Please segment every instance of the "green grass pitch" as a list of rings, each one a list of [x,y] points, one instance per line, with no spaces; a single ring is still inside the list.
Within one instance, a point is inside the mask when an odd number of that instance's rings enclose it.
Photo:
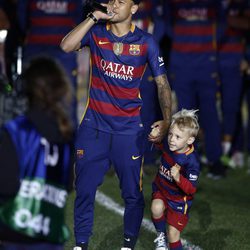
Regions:
[[[198,191],[195,197],[194,203],[191,210],[189,223],[182,234],[183,238],[205,250],[250,250],[250,245],[250,175],[246,175],[246,169],[233,170],[229,170],[226,178],[221,180],[214,181],[206,178],[206,169],[203,169],[199,181]],[[95,206],[95,221],[93,233],[90,243],[89,250],[120,250],[122,239],[122,217],[97,204]],[[112,198],[113,200],[122,205],[124,205],[120,197],[120,192],[116,176],[107,175],[103,184],[100,188],[101,191]],[[155,235],[142,227],[140,234],[135,250],[153,250],[154,246],[153,242]],[[73,211],[74,193],[72,193],[68,200],[66,218],[71,231],[71,237],[65,246],[65,250],[72,250],[74,245],[73,228]],[[144,176],[144,193],[146,204],[144,217],[150,219],[150,204],[152,176]]]

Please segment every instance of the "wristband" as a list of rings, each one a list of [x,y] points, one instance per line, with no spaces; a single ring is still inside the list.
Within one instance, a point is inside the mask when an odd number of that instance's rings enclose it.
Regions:
[[[92,12],[91,12],[86,16],[91,19],[96,23],[98,22],[97,18],[94,16]]]

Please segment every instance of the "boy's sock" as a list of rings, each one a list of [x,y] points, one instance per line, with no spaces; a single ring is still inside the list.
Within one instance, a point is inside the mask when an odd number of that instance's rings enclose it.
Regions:
[[[183,250],[181,241],[180,240],[178,241],[173,243],[169,243],[170,250]]]
[[[166,222],[165,217],[163,214],[162,217],[156,219],[152,217],[152,220],[154,225],[157,232],[164,232],[165,234],[166,230]]]

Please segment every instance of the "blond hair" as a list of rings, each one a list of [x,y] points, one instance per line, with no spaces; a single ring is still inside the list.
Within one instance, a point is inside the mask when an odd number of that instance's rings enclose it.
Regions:
[[[172,117],[171,125],[169,126],[177,125],[177,127],[181,130],[185,129],[186,131],[187,129],[190,134],[190,136],[196,137],[198,133],[199,129],[198,117],[195,113],[199,110],[192,110],[182,109],[182,110],[174,114]]]

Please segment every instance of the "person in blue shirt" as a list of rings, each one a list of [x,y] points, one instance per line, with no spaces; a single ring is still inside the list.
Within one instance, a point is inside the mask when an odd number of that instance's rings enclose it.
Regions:
[[[156,121],[151,125],[160,129],[159,135],[150,137],[151,141],[160,141],[164,136],[168,128],[171,109],[171,93],[165,71],[164,62],[160,54],[158,46],[152,36],[136,27],[132,22],[132,17],[138,9],[139,0],[111,0],[107,6],[109,14],[98,11],[91,12],[86,19],[64,37],[61,43],[62,48],[66,53],[81,49],[84,46],[89,46],[91,53],[91,78],[88,103],[86,110],[79,127],[76,142],[76,195],[74,216],[76,245],[75,249],[87,249],[89,240],[92,233],[95,195],[97,188],[102,182],[105,174],[112,163],[120,182],[121,193],[125,203],[124,224],[124,238],[123,249],[134,249],[139,232],[144,210],[144,200],[142,190],[142,172],[144,130],[140,115],[140,111],[142,104],[139,88],[147,63],[151,69],[157,86],[159,100],[163,116],[163,120]],[[101,19],[108,21],[96,24]]]
[[[68,192],[72,190],[73,176],[73,149],[74,131],[69,111],[72,94],[71,86],[65,73],[53,59],[45,58],[37,58],[32,60],[23,73],[22,78],[29,102],[29,108],[26,114],[17,117],[9,121],[1,127],[0,146],[0,228],[0,249],[7,250],[64,250],[63,245],[70,235],[64,221],[64,210]]]

